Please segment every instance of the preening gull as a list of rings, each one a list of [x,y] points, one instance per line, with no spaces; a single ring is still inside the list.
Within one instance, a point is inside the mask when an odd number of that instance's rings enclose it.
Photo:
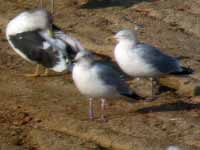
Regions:
[[[107,98],[122,96],[131,97],[134,101],[139,99],[140,97],[131,90],[128,85],[122,77],[123,72],[118,68],[110,61],[109,61],[102,59],[96,59],[92,53],[88,52],[82,52],[79,52],[75,58],[75,62],[72,73],[72,76],[76,86],[80,92],[88,97],[89,97],[89,117],[92,121],[93,117],[93,115],[92,100],[95,98],[100,98],[101,100],[101,120],[104,121],[105,119],[104,112],[105,106],[105,102]]]
[[[6,36],[12,48],[23,58],[28,61],[33,63],[38,64],[34,74],[29,74],[26,76],[37,76],[41,75],[39,72],[39,66],[41,65],[47,68],[57,72],[61,72],[65,70],[69,70],[70,66],[71,66],[70,62],[75,56],[75,54],[83,49],[83,47],[78,40],[67,35],[60,29],[53,24],[52,16],[44,9],[33,9],[35,10],[25,11],[18,15],[9,22],[6,29]],[[44,75],[47,75],[48,71],[46,68]]]
[[[130,76],[135,77],[150,77],[152,80],[152,95],[153,97],[157,93],[157,89],[154,87],[157,83],[159,77],[163,75],[175,73],[180,74],[188,73],[180,66],[179,62],[174,58],[160,51],[160,49],[148,44],[140,43],[137,38],[136,32],[132,30],[126,29],[123,30],[119,31],[115,36],[115,38],[118,42],[115,48],[114,52],[115,58],[118,64],[123,71]]]

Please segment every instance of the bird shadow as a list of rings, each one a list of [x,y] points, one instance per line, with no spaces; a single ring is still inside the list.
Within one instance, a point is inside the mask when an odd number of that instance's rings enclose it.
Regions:
[[[18,77],[23,77],[24,79],[24,77],[28,79],[34,79],[47,78],[51,78],[65,76],[71,75],[67,72],[63,72],[65,73],[53,73],[46,75],[41,75],[37,76],[33,77],[35,76],[31,77],[32,76],[28,77],[26,75],[22,74],[17,74]]]
[[[150,2],[154,0],[122,0],[124,1],[120,0],[106,0],[98,1],[92,0],[94,1],[90,1],[87,3],[82,5],[81,8],[90,9],[98,9],[102,8],[115,7],[131,7],[133,5],[143,2]]]
[[[177,91],[176,90],[172,88],[162,85],[160,85],[158,91],[159,89],[159,93],[173,92]]]
[[[188,110],[186,111],[198,109],[199,111],[200,107],[200,104],[195,104],[187,103],[182,101],[178,101],[174,103],[169,103],[158,105],[160,106],[153,106],[140,109],[135,112],[140,113],[146,114],[144,113],[160,112],[164,112],[177,111],[181,111]]]

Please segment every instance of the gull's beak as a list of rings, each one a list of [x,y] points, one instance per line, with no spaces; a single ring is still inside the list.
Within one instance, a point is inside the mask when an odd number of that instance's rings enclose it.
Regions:
[[[114,42],[115,41],[119,40],[118,39],[118,38],[115,34],[113,37]]]
[[[118,35],[116,33],[113,37],[115,40],[118,39]]]
[[[111,36],[107,38],[106,39],[106,40],[110,41],[114,41],[113,42],[117,39],[116,38],[115,36]]]
[[[47,31],[49,36],[52,37],[54,36],[54,34],[52,30],[51,29],[47,29],[49,30]]]

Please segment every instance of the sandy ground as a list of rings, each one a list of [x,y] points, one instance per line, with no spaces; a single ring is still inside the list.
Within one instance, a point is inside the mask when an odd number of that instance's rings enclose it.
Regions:
[[[200,106],[198,97],[189,97],[178,94],[176,91],[166,91],[160,94],[158,98],[154,101],[150,102],[143,100],[133,104],[127,102],[120,99],[109,100],[107,110],[108,122],[102,123],[97,120],[99,116],[99,101],[95,101],[96,121],[90,122],[87,117],[88,102],[86,98],[79,94],[72,81],[70,74],[48,77],[50,78],[24,78],[23,74],[32,72],[35,66],[26,62],[17,55],[9,46],[5,38],[5,27],[9,19],[25,9],[35,8],[37,2],[17,0],[1,0],[0,11],[0,102],[0,150],[112,150],[166,150],[171,146],[175,146],[182,150],[200,150]],[[181,58],[182,64],[200,71],[200,0],[133,0],[106,2],[99,1],[95,2],[91,2],[81,5],[75,1],[56,0],[55,5],[55,22],[67,33],[77,38],[89,49],[112,56],[115,43],[111,38],[114,33],[123,28],[134,28],[135,25],[139,26],[139,38],[144,42],[150,43],[159,47],[165,52],[171,55]],[[136,91],[142,95],[147,96],[150,94],[150,82],[145,80],[133,85]]]

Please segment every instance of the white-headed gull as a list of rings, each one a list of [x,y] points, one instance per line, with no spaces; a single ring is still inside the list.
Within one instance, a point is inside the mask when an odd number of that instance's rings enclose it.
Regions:
[[[95,98],[100,98],[101,100],[101,120],[105,120],[104,111],[105,104],[105,100],[108,98],[120,96],[124,96],[133,98],[133,100],[136,100],[140,98],[140,97],[131,90],[128,85],[125,81],[123,77],[123,72],[114,64],[110,61],[109,61],[102,59],[96,59],[92,53],[86,52],[79,52],[75,58],[75,62],[72,73],[72,76],[76,86],[80,92],[88,97],[89,97],[89,115],[90,119],[93,119],[93,115],[92,100]]]
[[[130,76],[135,77],[150,77],[152,80],[152,95],[153,97],[157,93],[157,89],[154,87],[157,82],[159,77],[163,75],[175,73],[180,74],[185,72],[184,70],[176,59],[160,51],[160,49],[148,44],[140,43],[134,30],[125,29],[120,31],[114,36],[118,43],[117,44],[114,51],[115,58],[118,64],[123,71]]]

